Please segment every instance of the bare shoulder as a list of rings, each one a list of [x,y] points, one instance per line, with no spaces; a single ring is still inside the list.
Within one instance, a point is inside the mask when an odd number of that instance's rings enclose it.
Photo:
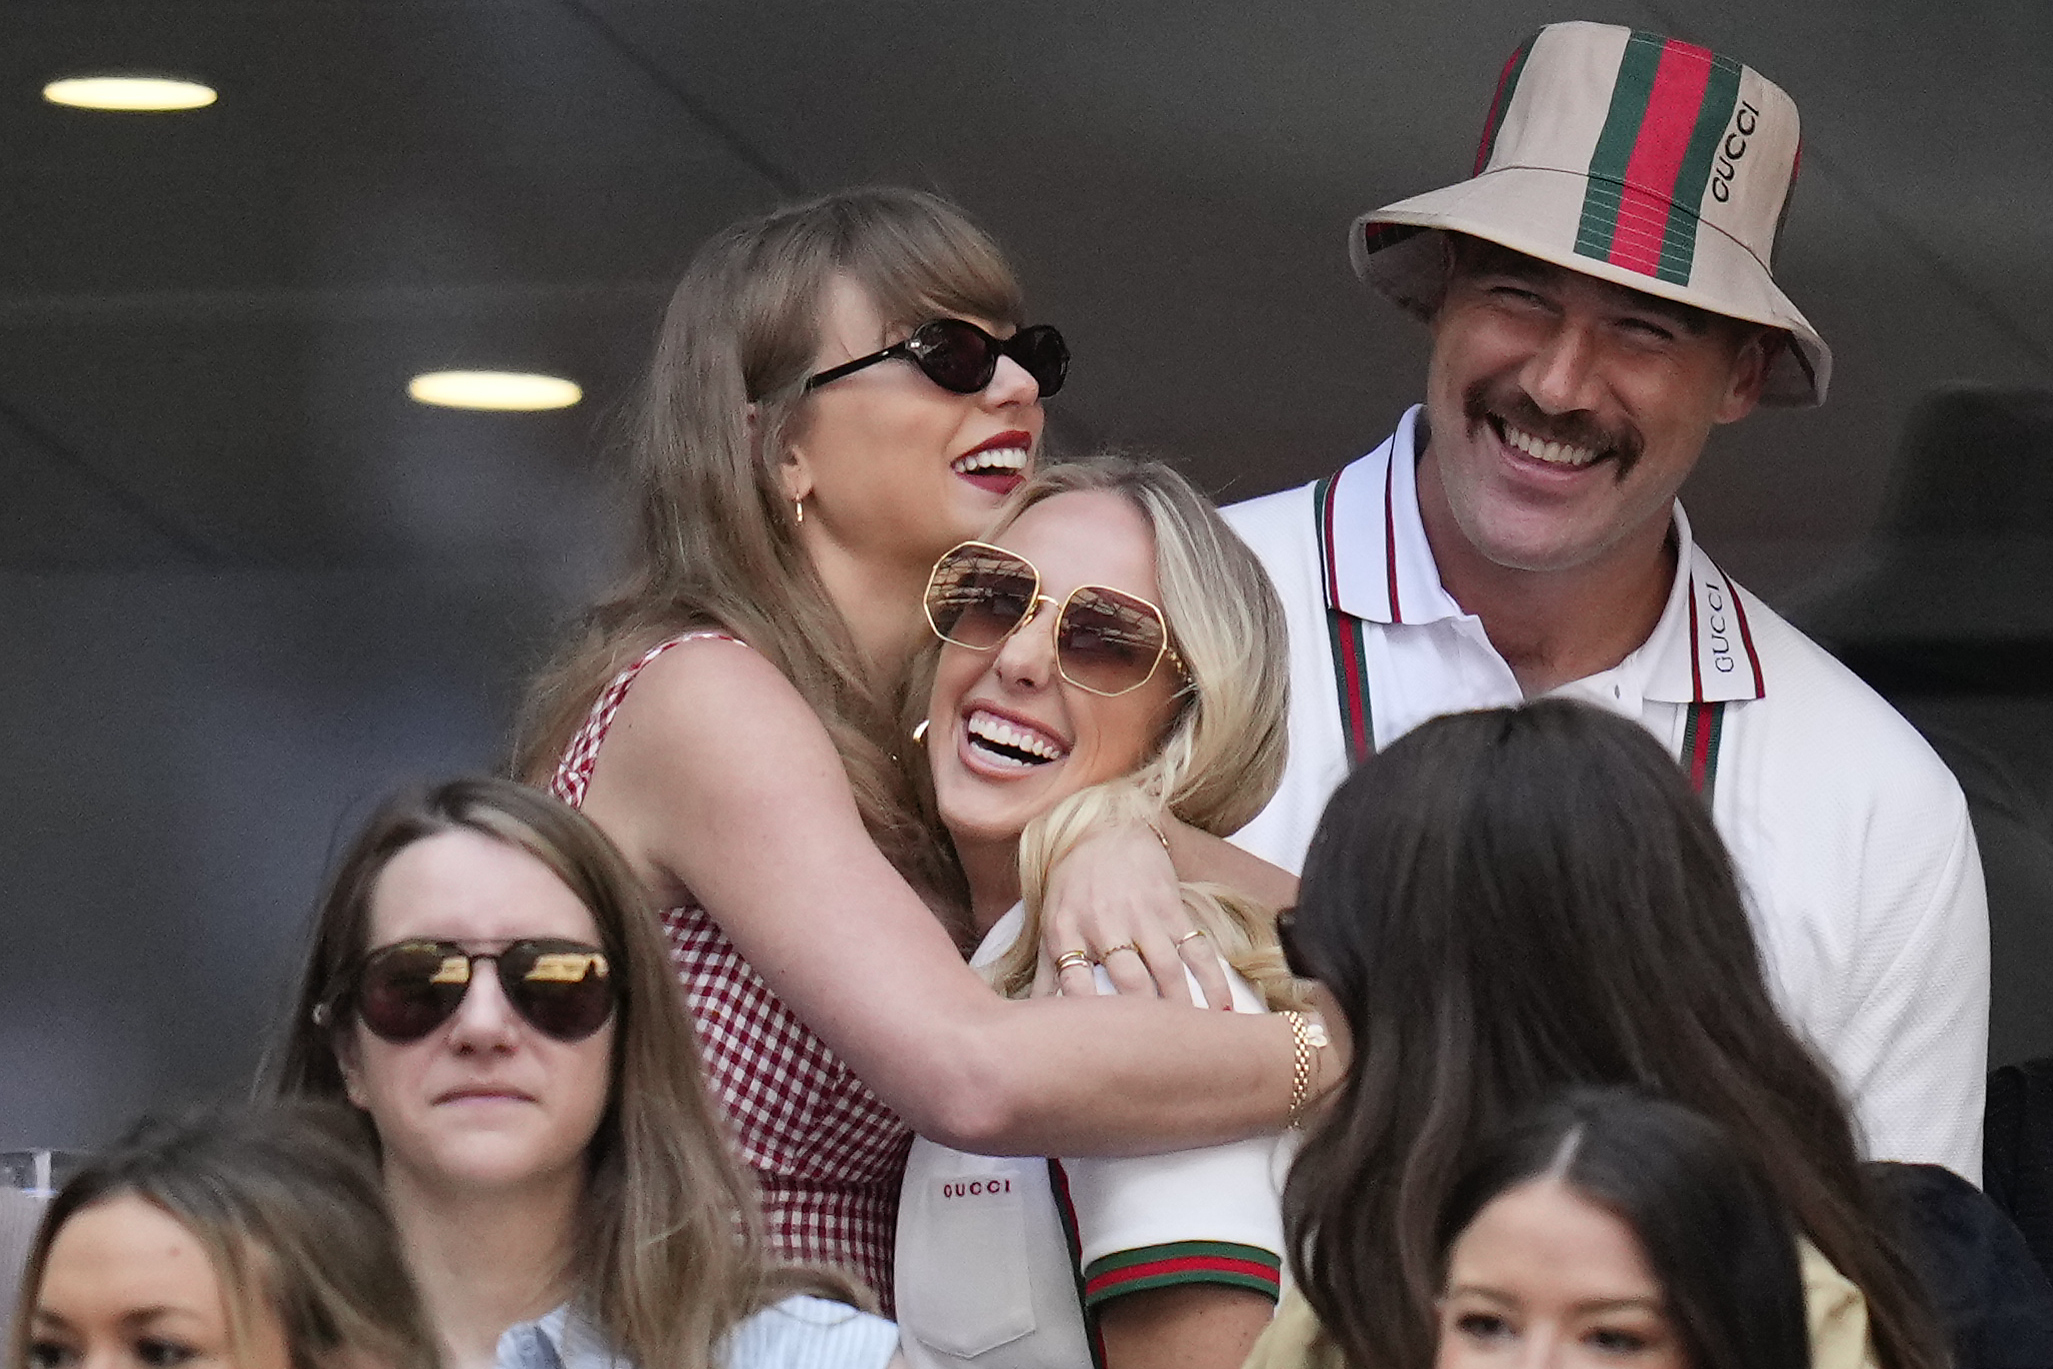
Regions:
[[[769,660],[737,639],[708,635],[679,643],[649,663],[634,681],[616,715],[604,749],[618,757],[655,751],[670,757],[665,766],[675,765],[675,747],[682,746],[694,755],[703,747],[718,748],[738,734],[760,743],[764,735],[813,734],[824,744],[826,735],[802,696]]]
[[[823,726],[795,687],[763,655],[731,639],[708,637],[681,643],[647,664],[622,701],[595,764],[585,810],[635,857],[661,866],[679,820],[701,823],[718,812],[732,817],[736,806],[754,803],[823,806],[853,814],[853,802],[838,755]]]

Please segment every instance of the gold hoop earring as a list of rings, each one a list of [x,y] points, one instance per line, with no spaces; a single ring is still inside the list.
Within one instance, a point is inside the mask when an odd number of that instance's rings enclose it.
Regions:
[[[925,738],[929,728],[930,719],[921,719],[911,732],[911,738],[915,743],[924,744]]]
[[[801,525],[804,523],[803,498],[794,500],[795,514],[795,523]]]

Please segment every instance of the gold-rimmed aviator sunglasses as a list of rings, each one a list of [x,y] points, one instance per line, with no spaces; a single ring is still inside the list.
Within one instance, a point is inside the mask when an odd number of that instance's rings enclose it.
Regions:
[[[1060,602],[1042,593],[1039,568],[1015,552],[975,540],[962,542],[939,558],[931,574],[923,602],[930,627],[944,641],[976,651],[992,651],[1034,618],[1044,603],[1054,606],[1057,671],[1066,682],[1095,695],[1114,698],[1147,684],[1166,658],[1180,672],[1183,663],[1170,643],[1162,609],[1145,599],[1106,586],[1081,585]]]

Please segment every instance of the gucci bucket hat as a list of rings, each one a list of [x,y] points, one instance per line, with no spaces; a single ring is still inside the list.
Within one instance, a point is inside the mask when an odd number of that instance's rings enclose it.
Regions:
[[[1767,377],[1761,402],[1797,406],[1823,402],[1832,365],[1829,348],[1771,277],[1772,252],[1787,209],[1800,156],[1799,116],[1791,98],[1757,71],[1699,46],[1620,26],[1571,21],[1547,26],[1517,49],[1499,77],[1471,179],[1366,213],[1352,226],[1350,254],[1357,273],[1400,306],[1424,318],[1437,306],[1446,260],[1435,229],[1468,234],[1622,286],[1788,332],[1792,344],[1780,350]]]

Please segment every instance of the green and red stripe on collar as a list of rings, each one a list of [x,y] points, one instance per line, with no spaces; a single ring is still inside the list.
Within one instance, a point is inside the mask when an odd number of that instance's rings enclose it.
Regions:
[[[1319,549],[1326,597],[1329,645],[1335,671],[1348,766],[1359,765],[1375,751],[1372,693],[1369,678],[1363,620],[1342,608],[1334,536],[1334,493],[1340,472],[1315,482],[1314,496]],[[1390,621],[1402,622],[1397,586],[1397,566],[1390,478],[1386,471],[1384,497],[1386,568]]]

